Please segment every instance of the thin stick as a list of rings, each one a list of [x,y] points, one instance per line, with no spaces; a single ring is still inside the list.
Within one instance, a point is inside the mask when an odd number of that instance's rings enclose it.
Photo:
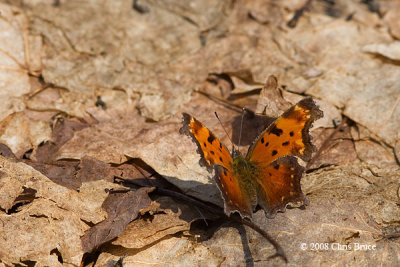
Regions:
[[[194,91],[196,92],[210,99],[210,100],[223,103],[225,106],[226,107],[236,112],[239,112],[244,109],[244,107],[241,106],[233,103],[229,101],[213,95],[207,93],[202,91]],[[252,116],[256,115],[255,114],[251,109],[245,108],[247,112]]]
[[[245,112],[245,108],[243,108],[242,113],[241,119],[240,132],[239,138],[238,147],[240,147],[242,134],[243,125],[243,121]]]

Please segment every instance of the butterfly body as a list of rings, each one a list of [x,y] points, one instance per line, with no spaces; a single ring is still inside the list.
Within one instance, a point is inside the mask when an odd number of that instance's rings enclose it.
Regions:
[[[248,180],[255,181],[252,178],[256,177],[257,175],[258,166],[256,166],[256,163],[246,158],[238,151],[234,153],[233,154],[232,167],[233,173],[239,177],[246,178],[246,180]]]
[[[256,178],[260,175],[259,168],[256,163],[244,157],[239,151],[235,150],[233,154],[232,168],[232,175],[237,178],[241,187],[246,194],[250,196],[256,196],[256,182],[255,184]]]
[[[183,113],[183,126],[179,132],[190,135],[198,146],[198,151],[201,155],[200,164],[207,167],[209,171],[215,170],[215,179],[224,201],[225,213],[229,215],[234,212],[238,212],[243,217],[251,218],[254,210],[257,205],[264,209],[266,216],[272,218],[279,211],[284,211],[287,204],[293,202],[308,203],[301,190],[300,182],[304,169],[298,162],[296,156],[308,161],[314,148],[310,141],[309,130],[313,121],[323,116],[322,112],[315,104],[311,98],[305,98],[284,113],[260,134],[249,148],[248,153],[244,157],[238,150],[233,149],[232,156],[226,147],[200,122],[188,114]]]

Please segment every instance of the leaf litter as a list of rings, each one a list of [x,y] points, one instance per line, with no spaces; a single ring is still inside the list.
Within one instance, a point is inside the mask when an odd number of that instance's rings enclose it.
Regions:
[[[195,198],[210,206],[223,204],[211,175],[199,166],[195,145],[188,139],[179,135],[181,112],[188,112],[204,123],[229,147],[230,142],[212,113],[217,112],[234,143],[238,142],[242,106],[264,116],[245,115],[241,150],[245,151],[254,137],[285,109],[306,95],[314,96],[326,117],[315,124],[312,133],[314,142],[322,151],[302,180],[302,187],[310,202],[306,209],[290,209],[271,220],[258,211],[253,222],[268,231],[284,248],[290,265],[335,265],[350,264],[399,265],[400,254],[398,233],[399,203],[399,109],[400,88],[397,84],[399,28],[395,1],[333,1],[213,1],[183,2],[179,1],[135,1],[136,7],[126,1],[104,1],[100,2],[62,1],[57,5],[50,1],[0,1],[0,35],[5,36],[0,49],[3,107],[0,111],[0,197],[1,237],[0,262],[7,265],[18,264],[25,266],[32,264],[55,266],[89,264],[105,265],[121,261],[127,266],[170,265],[283,265],[282,258],[268,259],[274,252],[273,246],[248,227],[210,215],[207,211],[170,196],[163,196],[163,188]],[[311,244],[376,245],[375,250],[301,250],[301,243]],[[270,75],[276,76],[277,85],[271,84],[269,94],[261,89]],[[344,117],[348,120],[339,132],[335,130]],[[324,142],[334,132],[332,139]]]

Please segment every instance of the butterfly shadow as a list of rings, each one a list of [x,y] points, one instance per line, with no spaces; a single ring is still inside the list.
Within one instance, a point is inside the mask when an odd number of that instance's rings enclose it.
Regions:
[[[232,125],[232,142],[236,145],[246,146],[251,145],[254,140],[276,119],[268,116],[264,116],[256,115],[253,113],[248,112],[244,112],[243,118],[242,120],[242,115],[238,115],[233,118]]]
[[[254,266],[254,261],[245,227],[241,224],[229,219],[224,213],[223,208],[212,203],[206,202],[182,193],[172,193],[171,197],[180,202],[189,206],[190,210],[184,210],[188,213],[181,212],[177,206],[167,206],[160,202],[160,209],[169,209],[175,213],[181,213],[178,218],[191,224],[190,233],[195,236],[198,236],[197,240],[200,242],[206,242],[211,239],[215,235],[217,231],[223,228],[228,228],[232,227],[237,229],[241,240],[246,266],[250,267]],[[215,191],[216,184],[205,184],[195,181],[183,181],[180,179],[173,177],[168,177],[169,181],[175,182],[182,184],[182,188],[186,188],[185,183],[190,183],[190,186],[201,186],[205,193],[206,192]],[[171,192],[165,192],[162,190],[158,193],[167,193],[168,196]],[[231,216],[239,216],[238,214],[234,214]],[[222,196],[221,198],[221,204],[222,202]]]
[[[225,216],[215,220],[207,220],[206,224],[204,220],[198,220],[192,223],[190,231],[191,234],[198,236],[198,242],[207,242],[211,240],[218,230],[222,230],[228,228],[235,228],[238,232],[242,246],[244,257],[243,259],[246,267],[254,267],[254,261],[253,254],[249,245],[249,238],[248,240],[246,229],[243,224],[242,224],[228,220]],[[239,261],[242,259],[236,259]]]
[[[134,159],[134,164],[141,167],[141,169],[146,171],[149,175],[144,175],[144,177],[132,179],[117,179],[125,186],[130,187],[135,190],[141,187],[156,187],[149,195],[153,201],[158,201],[160,211],[169,209],[176,214],[180,214],[178,218],[190,224],[190,233],[199,237],[197,240],[200,242],[206,242],[212,239],[219,229],[232,227],[236,228],[240,236],[244,255],[244,259],[246,266],[254,266],[254,259],[249,245],[249,241],[247,236],[246,229],[243,224],[238,223],[225,215],[222,207],[223,203],[222,198],[219,193],[215,183],[206,184],[196,181],[185,181],[176,177],[165,177],[158,174],[155,170],[140,159]],[[200,200],[181,191],[175,184],[181,184],[180,188],[201,188],[201,192],[205,194],[209,194],[209,192],[216,192],[221,199],[220,206],[206,201]],[[168,196],[173,199],[173,202],[164,202],[156,200],[162,196]],[[190,208],[180,209],[179,204],[183,204]],[[231,216],[239,216],[237,213]]]

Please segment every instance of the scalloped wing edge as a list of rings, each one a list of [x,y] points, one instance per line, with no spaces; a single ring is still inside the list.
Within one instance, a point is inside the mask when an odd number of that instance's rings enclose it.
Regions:
[[[294,170],[294,180],[295,186],[298,186],[299,192],[297,196],[295,196],[293,200],[286,200],[279,206],[271,210],[261,204],[260,203],[260,195],[258,192],[258,201],[257,199],[258,204],[264,211],[266,217],[270,219],[274,219],[278,212],[284,213],[286,210],[286,208],[289,204],[294,203],[304,205],[309,205],[309,201],[304,194],[301,187],[301,180],[305,172],[305,168],[298,163],[297,157],[289,155],[290,156],[284,156],[279,158],[272,162],[269,166],[276,164],[280,164],[283,161],[289,165],[293,166]]]

